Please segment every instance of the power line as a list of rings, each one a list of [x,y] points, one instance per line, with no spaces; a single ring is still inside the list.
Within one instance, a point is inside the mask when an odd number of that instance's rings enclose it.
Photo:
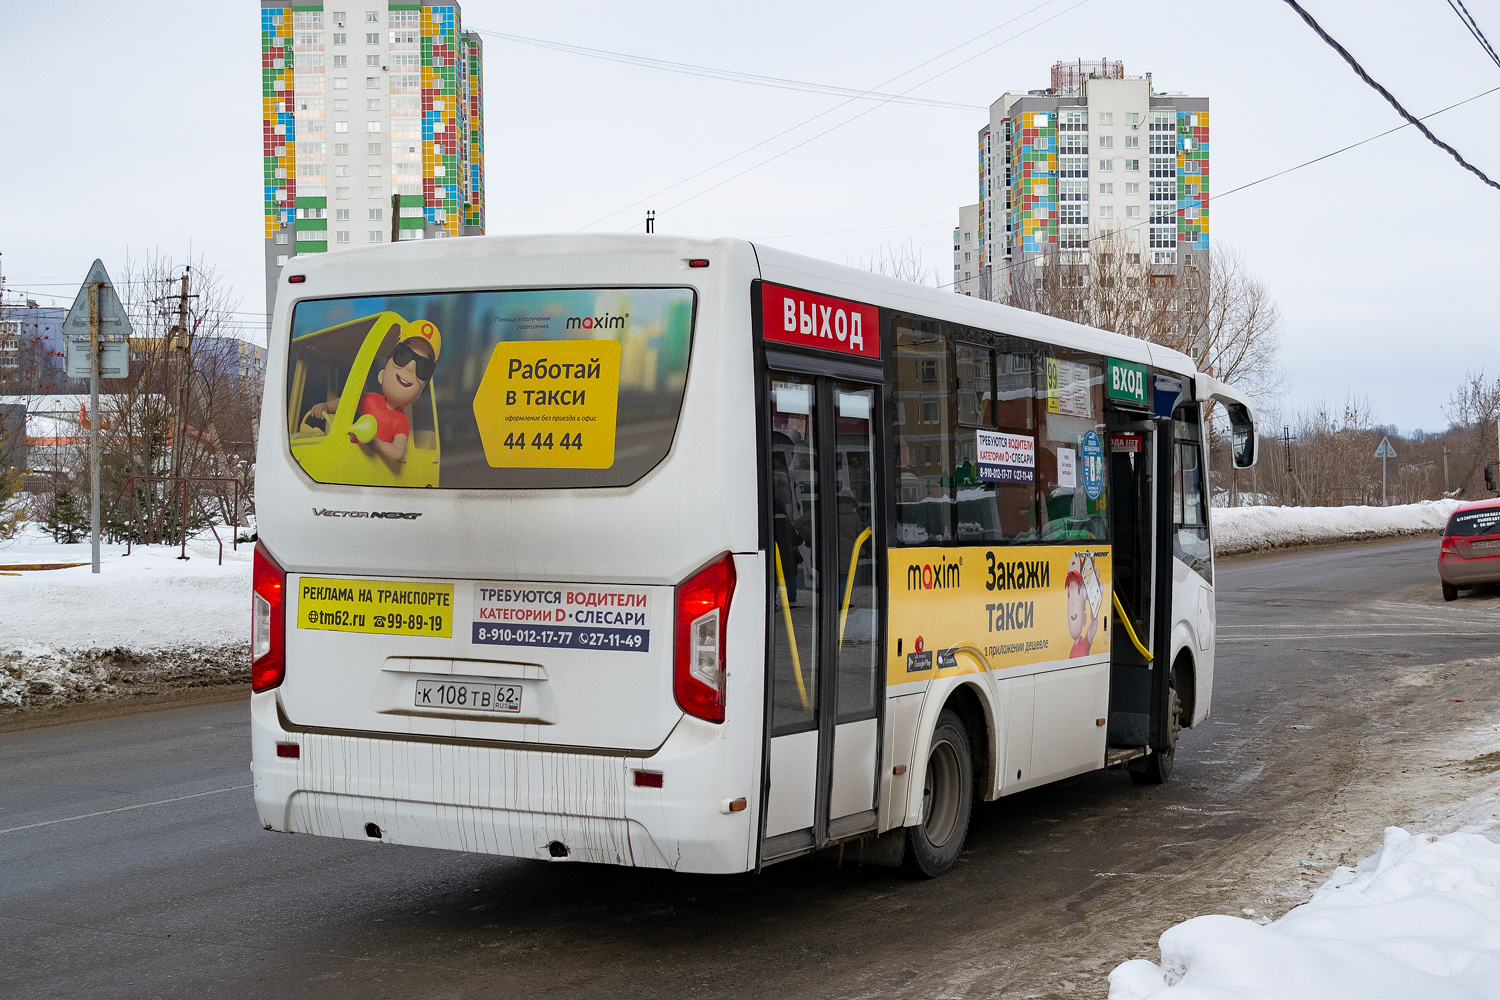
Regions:
[[[1448,0],[1449,5],[1459,17],[1461,21],[1471,34],[1495,63],[1500,67],[1500,57],[1490,44],[1475,20],[1467,9],[1462,0]]]
[[[882,102],[822,131],[668,207],[665,211],[671,211],[715,190],[856,120],[884,106],[888,101]],[[903,94],[929,83],[969,62],[998,48],[1086,4],[1090,0],[1080,0],[1073,5],[999,42],[908,88]]]
[[[810,117],[713,164],[687,176],[623,207],[581,227],[579,231],[589,229],[714,170],[840,109],[858,99],[851,97],[828,109]],[[872,93],[997,31],[1057,1],[1053,0],[1044,0],[1040,4],[898,74],[876,85],[867,93]]]
[[[1211,199],[1215,201],[1330,158],[1409,127],[1407,123],[1403,124],[1292,166],[1238,186],[1221,193],[1211,194]],[[1421,120],[1426,120],[1500,91],[1500,87],[1495,87],[1422,116]],[[1146,220],[1111,232],[1122,233],[1150,225],[1150,220]],[[1032,257],[1048,257],[1063,251],[1050,249]],[[1014,269],[1017,265],[1013,263],[991,269],[1002,272]],[[942,284],[937,287],[949,287],[957,281]]]
[[[966,111],[985,110],[984,106],[899,95],[889,95],[878,92],[780,77],[729,70],[589,47],[484,29],[476,29],[478,33],[519,44],[543,48],[596,59],[680,74],[774,88],[859,99],[889,99],[899,103]]]
[[[1472,173],[1490,187],[1500,190],[1500,184],[1490,178],[1482,171],[1470,163],[1454,148],[1437,137],[1417,118],[1411,115],[1388,90],[1372,78],[1351,54],[1313,19],[1295,0],[1285,0],[1315,32],[1347,62],[1360,78],[1379,93],[1409,123],[1416,127],[1429,141],[1446,151],[1465,169]]]
[[[1212,197],[1220,198],[1273,179],[1348,151],[1378,139],[1409,127],[1409,122],[1403,124],[1296,165],[1220,193]],[[1423,116],[1420,120],[1424,120],[1500,91],[1500,87],[1496,87]]]

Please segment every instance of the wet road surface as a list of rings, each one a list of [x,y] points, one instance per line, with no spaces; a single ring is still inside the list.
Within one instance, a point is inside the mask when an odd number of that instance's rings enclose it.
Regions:
[[[524,861],[263,833],[248,791],[248,719],[243,703],[203,706],[0,735],[0,937],[6,956],[0,993],[9,997],[751,996],[756,997],[1104,996],[1108,969],[1130,957],[1156,958],[1154,939],[1171,924],[1199,913],[1280,912],[1299,901],[1342,859],[1352,861],[1377,848],[1384,824],[1417,822],[1430,809],[1494,784],[1498,755],[1471,761],[1474,743],[1500,718],[1500,590],[1479,591],[1445,606],[1437,590],[1435,539],[1301,552],[1229,562],[1218,567],[1220,646],[1212,719],[1183,737],[1172,783],[1136,788],[1121,772],[1098,772],[977,807],[965,851],[954,873],[932,883],[816,857],[772,867],[760,876],[714,877]]]

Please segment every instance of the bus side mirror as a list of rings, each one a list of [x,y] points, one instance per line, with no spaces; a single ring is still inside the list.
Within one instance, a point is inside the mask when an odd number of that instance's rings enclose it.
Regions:
[[[1486,490],[1492,492],[1500,492],[1496,486],[1496,470],[1497,463],[1490,463],[1485,466],[1484,473]]]
[[[1247,407],[1238,403],[1227,403],[1226,407],[1231,425],[1232,460],[1235,469],[1248,469],[1256,463],[1256,441],[1257,437],[1255,423]]]

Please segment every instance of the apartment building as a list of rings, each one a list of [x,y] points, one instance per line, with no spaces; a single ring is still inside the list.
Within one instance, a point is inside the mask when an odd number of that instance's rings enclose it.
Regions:
[[[292,6],[262,2],[263,171],[267,313],[271,312],[279,271],[292,256],[384,241],[483,235],[485,227],[482,67],[482,45],[476,32],[463,32],[459,5],[411,5],[373,0]]]
[[[980,257],[980,204],[960,207],[959,225],[954,232],[954,259],[953,290],[961,294],[973,295],[978,288],[979,263]]]
[[[1120,61],[1056,62],[1048,89],[1004,94],[990,106],[989,121],[978,131],[979,203],[959,210],[977,216],[974,279],[961,288],[956,268],[954,290],[1000,301],[1008,301],[1013,272],[1039,267],[1086,263],[1090,241],[1112,236],[1134,262],[1160,268],[1192,266],[1194,252],[1206,253],[1209,246],[1209,98],[1156,91],[1151,75],[1128,77]]]

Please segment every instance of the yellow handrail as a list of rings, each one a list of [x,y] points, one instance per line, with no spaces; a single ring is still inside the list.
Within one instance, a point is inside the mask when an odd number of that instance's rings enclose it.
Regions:
[[[810,706],[800,664],[799,656],[786,588],[779,545],[773,545],[779,594],[793,663],[798,691],[804,711],[810,711]]]
[[[857,536],[851,556],[841,611],[840,621],[839,642],[840,647],[842,646],[849,607],[851,599],[859,553],[865,541],[872,536],[872,528],[866,528]]]
[[[1112,591],[1113,605],[1120,621],[1124,624],[1131,642],[1140,654],[1149,662],[1153,661],[1153,656],[1141,642],[1137,636],[1129,618],[1123,608],[1116,592]]]

